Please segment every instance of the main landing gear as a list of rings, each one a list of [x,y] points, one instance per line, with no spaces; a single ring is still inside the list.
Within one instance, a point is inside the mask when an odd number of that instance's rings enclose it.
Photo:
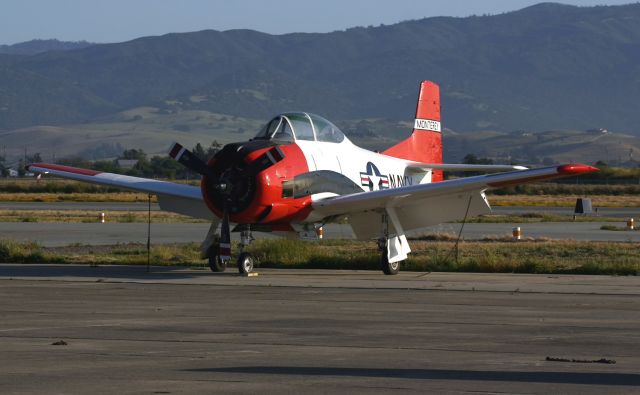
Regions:
[[[388,257],[387,246],[388,240],[385,238],[380,238],[378,241],[378,246],[380,253],[380,260],[381,268],[384,274],[389,275],[395,275],[399,273],[400,267],[400,261],[390,262]]]
[[[223,272],[226,270],[227,262],[221,258],[218,254],[219,253],[216,253],[212,256],[208,257],[208,263],[210,268],[212,272]]]
[[[381,214],[382,220],[382,230],[380,238],[378,240],[378,247],[381,255],[380,262],[383,273],[387,275],[397,275],[400,269],[400,262],[407,259],[407,254],[411,251],[394,207],[387,207],[385,211]],[[390,237],[390,221],[393,228],[394,234]]]

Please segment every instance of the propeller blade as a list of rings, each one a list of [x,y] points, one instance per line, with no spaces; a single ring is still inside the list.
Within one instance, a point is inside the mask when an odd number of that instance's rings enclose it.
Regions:
[[[284,159],[285,156],[283,151],[277,145],[264,153],[248,165],[248,169],[251,174],[255,175]]]
[[[176,142],[171,147],[169,151],[169,156],[173,158],[180,163],[189,169],[195,172],[204,176],[209,175],[209,169],[206,163],[204,162],[180,144]]]
[[[231,246],[230,225],[229,220],[228,205],[226,201],[225,201],[224,205],[222,222],[221,227],[221,232],[219,252],[220,258],[224,261],[231,259]]]

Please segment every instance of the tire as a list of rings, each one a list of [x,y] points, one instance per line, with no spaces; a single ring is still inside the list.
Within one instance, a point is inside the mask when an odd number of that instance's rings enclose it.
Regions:
[[[386,250],[382,252],[381,257],[381,266],[382,270],[385,275],[397,275],[400,269],[400,261],[397,261],[393,263],[389,263]]]
[[[222,261],[222,260],[219,255],[215,255],[215,256],[208,258],[208,263],[210,268],[212,272],[221,273],[219,272],[224,272],[226,268],[226,262]]]
[[[243,252],[238,258],[238,269],[240,274],[246,274],[250,273],[253,269],[254,265],[254,259],[250,253]]]

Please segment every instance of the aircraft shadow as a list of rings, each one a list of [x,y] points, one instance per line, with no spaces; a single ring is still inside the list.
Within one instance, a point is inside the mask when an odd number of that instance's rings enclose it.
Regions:
[[[27,278],[33,277],[35,279],[44,277],[57,278],[67,277],[82,278],[89,278],[93,279],[97,277],[102,278],[144,280],[164,279],[166,280],[195,278],[214,275],[231,276],[237,275],[237,270],[233,267],[229,268],[227,272],[223,273],[214,273],[207,269],[200,271],[193,271],[185,272],[186,267],[177,267],[151,266],[148,272],[146,266],[129,265],[127,266],[99,266],[81,265],[75,264],[71,265],[45,264],[0,264],[0,277],[10,278],[14,277]]]
[[[534,372],[512,371],[486,371],[464,370],[434,369],[357,368],[323,367],[269,366],[247,366],[245,367],[211,368],[192,369],[186,370],[191,372],[284,375],[317,376],[361,377],[380,378],[414,379],[423,380],[450,380],[512,382],[572,384],[629,386],[640,386],[640,374],[623,373],[573,372],[556,372],[550,371]]]

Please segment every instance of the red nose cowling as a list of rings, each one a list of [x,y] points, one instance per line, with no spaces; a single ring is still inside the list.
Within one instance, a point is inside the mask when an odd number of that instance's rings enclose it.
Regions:
[[[274,146],[268,142],[253,141],[245,143],[231,144],[226,146],[208,162],[209,174],[203,177],[201,183],[202,194],[209,209],[219,217],[222,217],[225,198],[227,199],[230,221],[239,224],[252,224],[268,225],[271,230],[291,230],[289,223],[302,220],[307,217],[311,209],[311,198],[307,196],[301,198],[283,197],[282,183],[293,179],[295,175],[309,171],[305,157],[300,148],[294,144]],[[274,164],[273,156],[277,157]]]

